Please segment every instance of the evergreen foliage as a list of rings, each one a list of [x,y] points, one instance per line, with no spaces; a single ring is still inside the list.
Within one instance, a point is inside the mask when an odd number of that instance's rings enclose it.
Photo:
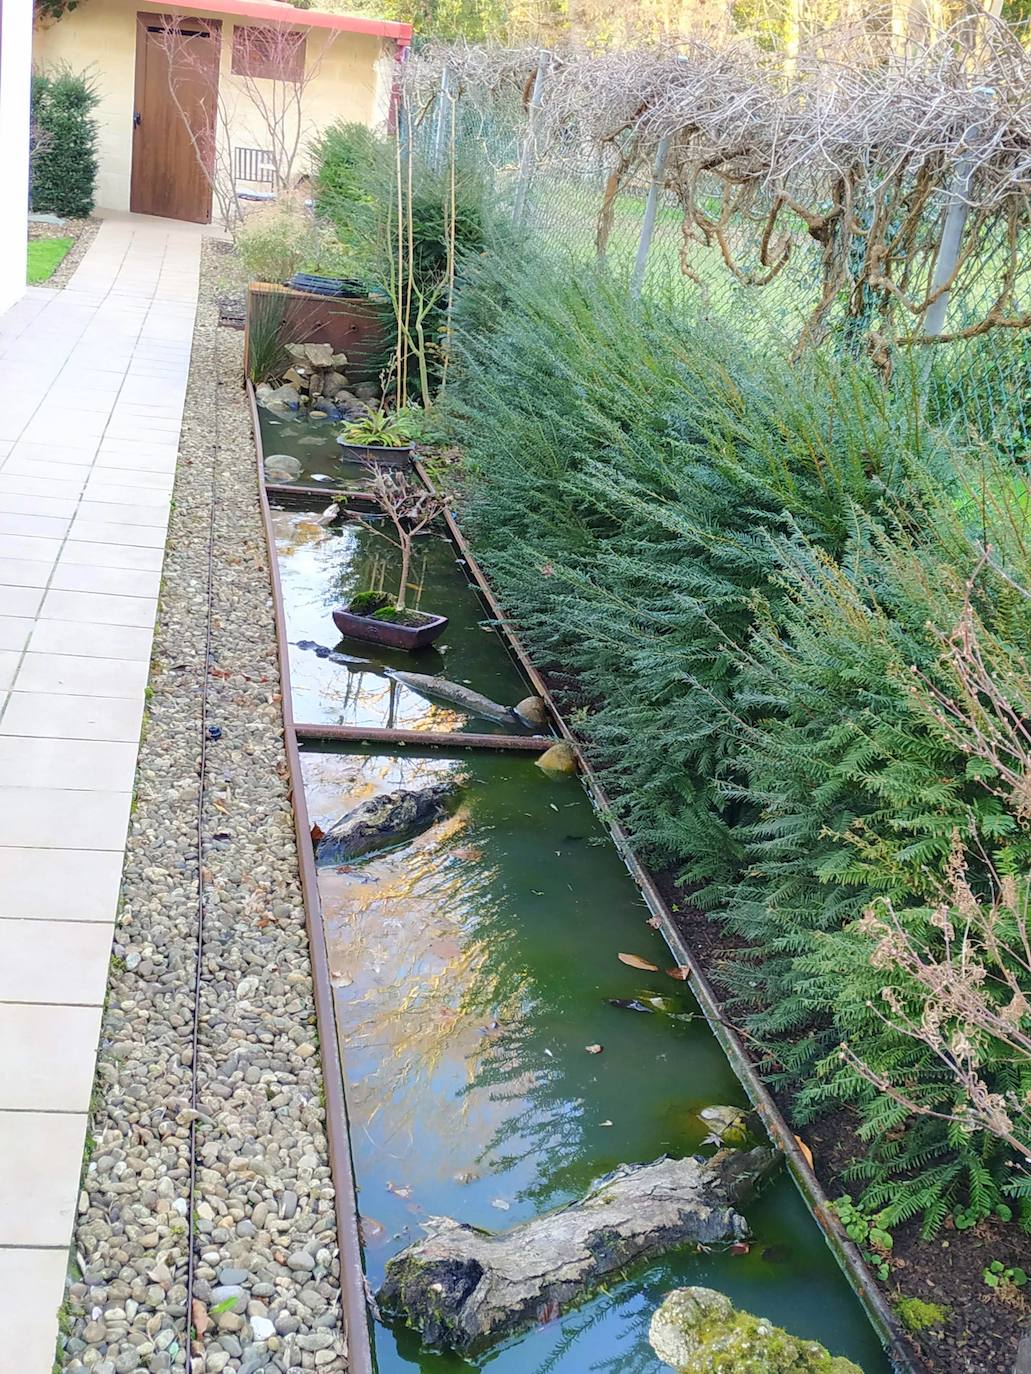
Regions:
[[[471,165],[434,168],[419,151],[406,151],[398,164],[396,143],[378,138],[362,125],[336,124],[325,133],[314,148],[317,211],[332,224],[339,241],[353,254],[358,274],[390,299],[396,315],[408,321],[412,356],[423,352],[429,359],[428,375],[434,384],[439,380],[442,361],[441,337],[446,327],[451,265],[505,242],[506,232],[494,207],[488,181]],[[409,378],[410,387],[418,392],[422,378]]]
[[[97,123],[92,114],[100,98],[91,78],[59,66],[48,72],[33,73],[31,90],[31,115],[34,149],[31,170],[31,204],[34,211],[76,217],[87,217],[93,210],[97,167]]]
[[[624,284],[592,272],[550,271],[514,256],[482,259],[466,270],[455,318],[457,359],[447,404],[453,436],[466,453],[460,496],[466,525],[514,620],[539,657],[566,671],[581,730],[632,831],[653,862],[674,866],[695,903],[714,910],[744,946],[723,975],[737,1015],[768,1050],[766,1069],[793,1089],[799,1121],[840,1103],[857,1104],[870,1156],[854,1172],[869,1185],[862,1201],[894,1224],[920,1212],[929,1231],[962,1203],[985,1215],[1008,1180],[996,1140],[916,1111],[877,1089],[836,1051],[843,1039],[875,1073],[904,1083],[917,1106],[949,1116],[962,1106],[958,1083],[925,1047],[894,1031],[877,1009],[886,981],[856,920],[875,897],[888,894],[929,950],[937,938],[929,913],[940,895],[957,835],[967,849],[974,883],[1028,869],[1028,835],[1019,805],[942,722],[934,693],[957,691],[943,646],[972,595],[986,659],[1021,704],[1031,701],[1031,676],[1019,650],[1031,632],[1031,571],[1025,486],[997,456],[954,450],[943,429],[927,421],[919,377],[900,367],[890,390],[861,363],[812,354],[795,365],[751,352],[707,324],[672,318],[657,304],[629,300]],[[1024,1089],[1024,1073],[986,1043],[983,1072],[993,1092]],[[993,554],[972,592],[967,585],[988,544]]]

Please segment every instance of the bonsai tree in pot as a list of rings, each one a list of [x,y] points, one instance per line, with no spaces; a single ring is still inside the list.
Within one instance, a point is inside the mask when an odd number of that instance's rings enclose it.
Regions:
[[[413,650],[425,647],[438,638],[449,622],[446,616],[429,614],[406,606],[415,537],[427,529],[443,508],[443,501],[431,491],[414,483],[405,471],[367,463],[370,480],[367,493],[379,507],[386,519],[383,524],[359,520],[369,531],[386,540],[400,551],[400,574],[398,591],[393,599],[379,590],[358,592],[347,607],[333,611],[334,623],[342,635],[395,648]]]

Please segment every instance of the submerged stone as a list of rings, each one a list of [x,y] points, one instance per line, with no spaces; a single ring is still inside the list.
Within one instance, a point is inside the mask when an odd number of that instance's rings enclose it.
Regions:
[[[562,774],[575,774],[577,770],[577,761],[575,751],[567,742],[563,741],[556,744],[550,748],[536,760],[537,766],[547,772]]]
[[[273,481],[295,481],[301,476],[302,466],[299,460],[289,455],[277,454],[267,455],[264,461],[264,469],[266,480]]]
[[[653,1315],[648,1336],[657,1357],[679,1374],[862,1374],[862,1370],[847,1358],[831,1355],[822,1344],[796,1337],[763,1318],[735,1309],[728,1296],[705,1287],[686,1287],[672,1291]]]

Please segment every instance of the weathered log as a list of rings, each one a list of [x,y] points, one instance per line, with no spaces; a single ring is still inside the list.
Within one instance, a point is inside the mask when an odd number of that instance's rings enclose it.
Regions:
[[[749,1151],[720,1150],[711,1158],[661,1159],[647,1165],[624,1166],[597,1184],[582,1200],[502,1233],[492,1234],[447,1218],[432,1218],[424,1227],[428,1235],[390,1259],[378,1298],[380,1306],[403,1317],[430,1346],[465,1351],[535,1323],[544,1312],[560,1310],[576,1302],[611,1274],[632,1263],[686,1244],[717,1245],[741,1241],[749,1229],[735,1207],[752,1195],[780,1158],[765,1146]]]
[[[649,1340],[657,1356],[678,1374],[709,1374],[717,1368],[724,1374],[826,1374],[863,1374],[859,1367],[844,1357],[831,1355],[822,1344],[797,1337],[764,1319],[736,1309],[726,1295],[704,1287],[686,1287],[671,1291],[651,1319]]]
[[[522,724],[514,710],[490,699],[462,685],[440,677],[387,668],[386,675],[423,696],[438,698],[460,706],[471,714],[511,725]]]
[[[362,803],[335,821],[316,843],[316,864],[326,866],[347,861],[371,851],[389,846],[423,831],[446,812],[447,802],[460,791],[460,784],[453,779],[418,789],[399,789],[381,794]]]

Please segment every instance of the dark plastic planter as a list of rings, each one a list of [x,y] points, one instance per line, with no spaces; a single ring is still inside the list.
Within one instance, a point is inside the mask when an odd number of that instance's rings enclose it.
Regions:
[[[397,447],[354,444],[348,444],[338,437],[337,441],[341,449],[341,460],[359,463],[372,463],[389,467],[408,467],[412,461],[413,445]]]
[[[439,615],[428,616],[423,624],[413,626],[400,624],[367,616],[355,614],[345,609],[337,609],[332,612],[332,618],[337,628],[343,636],[401,650],[412,651],[427,647],[442,634],[448,623],[448,617]]]

